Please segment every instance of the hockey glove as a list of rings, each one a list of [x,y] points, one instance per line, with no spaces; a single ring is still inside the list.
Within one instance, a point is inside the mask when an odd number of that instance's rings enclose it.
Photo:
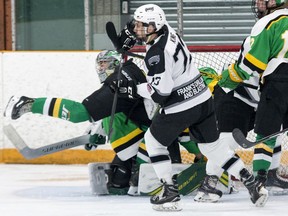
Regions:
[[[136,36],[133,30],[134,29],[134,25],[132,21],[131,21],[127,23],[123,30],[119,33],[118,38],[120,47],[118,47],[118,49],[122,49],[126,51],[127,51],[133,47],[135,45],[136,41]]]
[[[218,83],[219,86],[221,87],[228,88],[232,90],[233,90],[244,80],[249,79],[249,74],[242,70],[235,64],[231,64],[228,68],[222,72],[222,76]]]
[[[122,69],[121,74],[121,79],[117,81],[114,81],[110,83],[110,88],[111,88],[113,92],[118,91],[119,97],[123,98],[136,99],[141,97],[137,94],[137,88],[136,84],[132,78],[124,71]]]
[[[85,134],[89,134],[90,135],[89,139],[89,143],[84,145],[85,150],[90,151],[90,150],[94,150],[96,149],[98,145],[102,145],[106,143],[106,136],[104,136],[105,133],[103,128],[102,127],[102,122],[101,120],[96,122],[91,123],[87,129],[86,128]]]
[[[84,147],[86,151],[94,150],[99,146],[97,145],[102,145],[106,143],[106,137],[98,134],[93,134],[95,135],[91,135],[89,139],[90,144],[89,142],[87,145],[86,143]]]

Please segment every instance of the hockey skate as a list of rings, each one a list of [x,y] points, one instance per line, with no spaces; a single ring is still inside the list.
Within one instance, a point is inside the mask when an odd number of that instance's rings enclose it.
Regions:
[[[20,98],[15,96],[12,96],[9,101],[5,109],[4,114],[5,117],[9,117],[14,120],[18,119],[20,117],[24,114],[28,112],[31,112],[32,108],[32,105],[34,101],[34,99],[26,97],[27,96],[21,96]]]
[[[270,194],[277,195],[284,195],[288,194],[288,178],[284,178],[280,176],[277,172],[277,169],[271,169],[273,170],[269,170],[268,173],[266,185],[268,190],[269,190]]]
[[[268,197],[268,191],[265,187],[266,180],[267,178],[266,171],[262,170],[258,171],[258,174],[256,178],[254,178],[254,176],[248,172],[248,170],[244,168],[240,172],[241,181],[243,182],[244,186],[248,189],[252,203],[256,205],[258,207],[262,207],[266,204]]]
[[[131,172],[131,176],[129,182],[129,186],[130,186],[128,191],[127,194],[131,196],[135,196],[139,195],[138,190],[139,173],[139,165],[135,163],[136,164],[133,164]]]
[[[194,196],[194,201],[201,202],[217,202],[222,196],[222,191],[221,191],[217,189],[216,188],[218,180],[219,180],[217,176],[213,175],[207,175],[199,188],[197,193],[195,197]]]
[[[157,211],[181,211],[182,209],[179,204],[180,199],[181,201],[180,195],[178,190],[178,186],[175,180],[173,180],[173,184],[168,184],[164,181],[166,180],[161,179],[162,187],[161,191],[157,194],[151,197],[150,200],[151,204],[153,204],[153,206],[152,208]]]

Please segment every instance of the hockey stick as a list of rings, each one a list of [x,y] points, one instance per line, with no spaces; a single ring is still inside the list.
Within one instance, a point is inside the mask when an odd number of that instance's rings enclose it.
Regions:
[[[121,48],[119,50],[120,45],[114,23],[112,22],[107,22],[106,25],[106,32],[109,38],[113,44],[116,50],[121,54],[121,58],[119,66],[117,73],[117,82],[120,80],[121,76],[122,65],[123,63],[124,55],[135,57],[142,59],[144,59],[144,56],[133,53],[125,50]],[[113,133],[113,129],[112,127],[116,110],[118,95],[118,83],[117,83],[114,95],[109,124],[108,141],[109,143],[112,133]]]
[[[247,87],[253,89],[257,90],[258,88],[258,87],[251,84],[246,83],[242,82],[238,84],[240,85],[239,86]]]
[[[267,136],[254,142],[247,140],[245,136],[240,129],[236,128],[235,128],[232,133],[233,137],[238,144],[243,148],[247,149],[264,142],[270,139],[278,136],[287,131],[288,131],[288,128],[282,130]]]
[[[121,77],[122,64],[123,54],[121,54],[121,57],[119,67],[117,73],[117,84],[115,90],[113,101],[110,118],[109,124],[108,141],[109,143],[112,133],[113,133],[113,129],[112,127],[116,110],[118,97],[118,81],[119,81]],[[114,22],[107,22],[106,25],[106,32],[111,41],[116,49],[119,47],[119,44],[115,27],[113,23]]]
[[[22,155],[27,159],[31,159],[58,152],[63,150],[68,149],[82,145],[88,144],[90,135],[84,135],[70,139],[58,142],[41,147],[37,148],[30,148],[21,137],[16,130],[11,124],[3,126],[3,130],[5,134]]]
[[[134,57],[142,59],[146,58],[144,57],[146,56],[139,55],[135,53],[130,52],[125,50],[121,51],[123,50],[118,50],[119,53],[123,53],[125,55]]]

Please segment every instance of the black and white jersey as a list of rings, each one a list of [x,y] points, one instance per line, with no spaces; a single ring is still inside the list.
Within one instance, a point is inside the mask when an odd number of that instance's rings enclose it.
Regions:
[[[168,24],[163,27],[163,33],[156,39],[152,45],[147,45],[147,53],[145,59],[145,70],[147,74],[147,89],[153,101],[159,104],[166,114],[180,112],[191,108],[208,100],[212,96],[197,68],[192,62],[192,56],[184,42]]]

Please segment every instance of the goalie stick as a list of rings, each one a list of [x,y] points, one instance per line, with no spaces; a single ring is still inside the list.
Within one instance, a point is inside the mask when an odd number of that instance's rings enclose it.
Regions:
[[[270,139],[278,136],[287,131],[288,131],[288,128],[282,130],[267,136],[254,142],[247,140],[245,136],[240,129],[236,128],[235,128],[232,133],[233,137],[238,144],[243,148],[247,149],[264,142]]]
[[[18,150],[26,159],[31,159],[58,152],[63,150],[68,149],[82,145],[88,144],[90,135],[84,135],[70,139],[69,139],[51,144],[42,147],[36,148],[30,148],[21,137],[16,130],[11,124],[3,126],[3,130],[5,134],[12,143]]]

